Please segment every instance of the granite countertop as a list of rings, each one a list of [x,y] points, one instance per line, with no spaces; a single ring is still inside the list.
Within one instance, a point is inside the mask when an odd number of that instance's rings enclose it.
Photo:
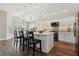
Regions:
[[[46,32],[40,33],[38,32],[34,32],[34,35],[46,35],[53,34],[50,32]]]

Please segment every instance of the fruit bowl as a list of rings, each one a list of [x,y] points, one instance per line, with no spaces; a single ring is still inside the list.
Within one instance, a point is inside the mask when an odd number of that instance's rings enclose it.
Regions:
[[[43,33],[45,31],[38,31],[39,33]]]

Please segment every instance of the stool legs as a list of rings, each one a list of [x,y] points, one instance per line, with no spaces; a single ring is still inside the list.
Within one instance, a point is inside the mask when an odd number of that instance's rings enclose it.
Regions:
[[[41,56],[42,54],[41,49],[42,51],[41,46],[41,40],[40,43],[40,50]]]
[[[33,55],[34,57],[35,49],[35,45],[33,43]]]

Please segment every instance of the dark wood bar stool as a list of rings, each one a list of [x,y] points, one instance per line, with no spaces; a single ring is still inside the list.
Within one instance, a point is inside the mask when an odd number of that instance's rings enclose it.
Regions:
[[[16,43],[16,47],[19,42],[20,37],[18,36],[17,31],[16,29],[14,32],[14,46]]]
[[[24,52],[25,47],[27,47],[27,42],[28,38],[24,36],[24,32],[23,31],[19,31],[20,39],[20,49],[22,44],[22,49]]]
[[[29,53],[29,48],[32,48],[33,52],[33,57],[35,52],[36,51],[40,51],[41,54],[41,40],[37,39],[34,38],[34,34],[33,31],[28,31],[27,35],[28,37],[28,51]],[[37,47],[37,44],[39,44],[39,47]]]

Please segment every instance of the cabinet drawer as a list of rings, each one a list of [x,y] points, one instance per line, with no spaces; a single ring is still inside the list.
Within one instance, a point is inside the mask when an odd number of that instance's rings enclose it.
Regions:
[[[75,43],[75,41],[74,36],[72,32],[60,32],[59,35],[59,41],[61,41],[69,43]]]

